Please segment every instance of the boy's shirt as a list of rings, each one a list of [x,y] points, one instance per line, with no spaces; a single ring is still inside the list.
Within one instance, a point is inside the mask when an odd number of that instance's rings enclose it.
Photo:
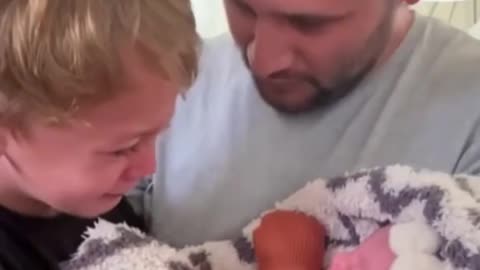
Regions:
[[[92,226],[97,219],[82,219],[64,215],[53,218],[44,218],[26,217],[0,207],[0,270],[53,270],[58,269],[59,263],[69,259],[71,255],[75,253],[82,240],[82,236],[88,227]],[[141,219],[135,215],[132,209],[126,200],[122,200],[119,205],[108,213],[101,217],[112,222],[125,222],[132,226],[144,230],[144,225]]]

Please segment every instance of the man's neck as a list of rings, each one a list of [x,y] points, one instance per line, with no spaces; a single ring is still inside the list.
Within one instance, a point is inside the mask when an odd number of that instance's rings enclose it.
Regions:
[[[377,65],[381,65],[387,61],[395,52],[404,40],[411,28],[414,22],[415,18],[415,13],[411,10],[407,4],[403,3],[396,7],[393,15],[392,30],[391,36],[383,53]]]

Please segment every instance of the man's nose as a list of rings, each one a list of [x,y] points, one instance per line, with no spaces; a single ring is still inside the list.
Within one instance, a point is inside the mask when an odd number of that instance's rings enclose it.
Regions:
[[[288,37],[281,33],[281,27],[276,27],[272,22],[266,21],[258,20],[255,29],[254,39],[247,45],[246,52],[248,62],[254,74],[261,78],[267,78],[276,73],[289,69],[292,65],[294,60],[294,54],[289,43]]]

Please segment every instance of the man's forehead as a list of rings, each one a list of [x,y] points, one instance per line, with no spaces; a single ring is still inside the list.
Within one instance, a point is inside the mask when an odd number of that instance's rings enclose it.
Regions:
[[[312,14],[325,15],[350,12],[366,1],[366,0],[359,1],[357,0],[231,0],[234,1],[243,2],[254,9],[258,12],[263,12],[273,14]]]

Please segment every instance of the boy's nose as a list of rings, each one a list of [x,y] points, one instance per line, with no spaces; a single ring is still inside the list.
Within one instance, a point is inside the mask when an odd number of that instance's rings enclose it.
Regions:
[[[148,149],[143,149],[135,154],[130,161],[130,165],[127,174],[129,179],[139,179],[151,175],[155,172],[156,168],[155,150],[154,147],[148,147]]]

